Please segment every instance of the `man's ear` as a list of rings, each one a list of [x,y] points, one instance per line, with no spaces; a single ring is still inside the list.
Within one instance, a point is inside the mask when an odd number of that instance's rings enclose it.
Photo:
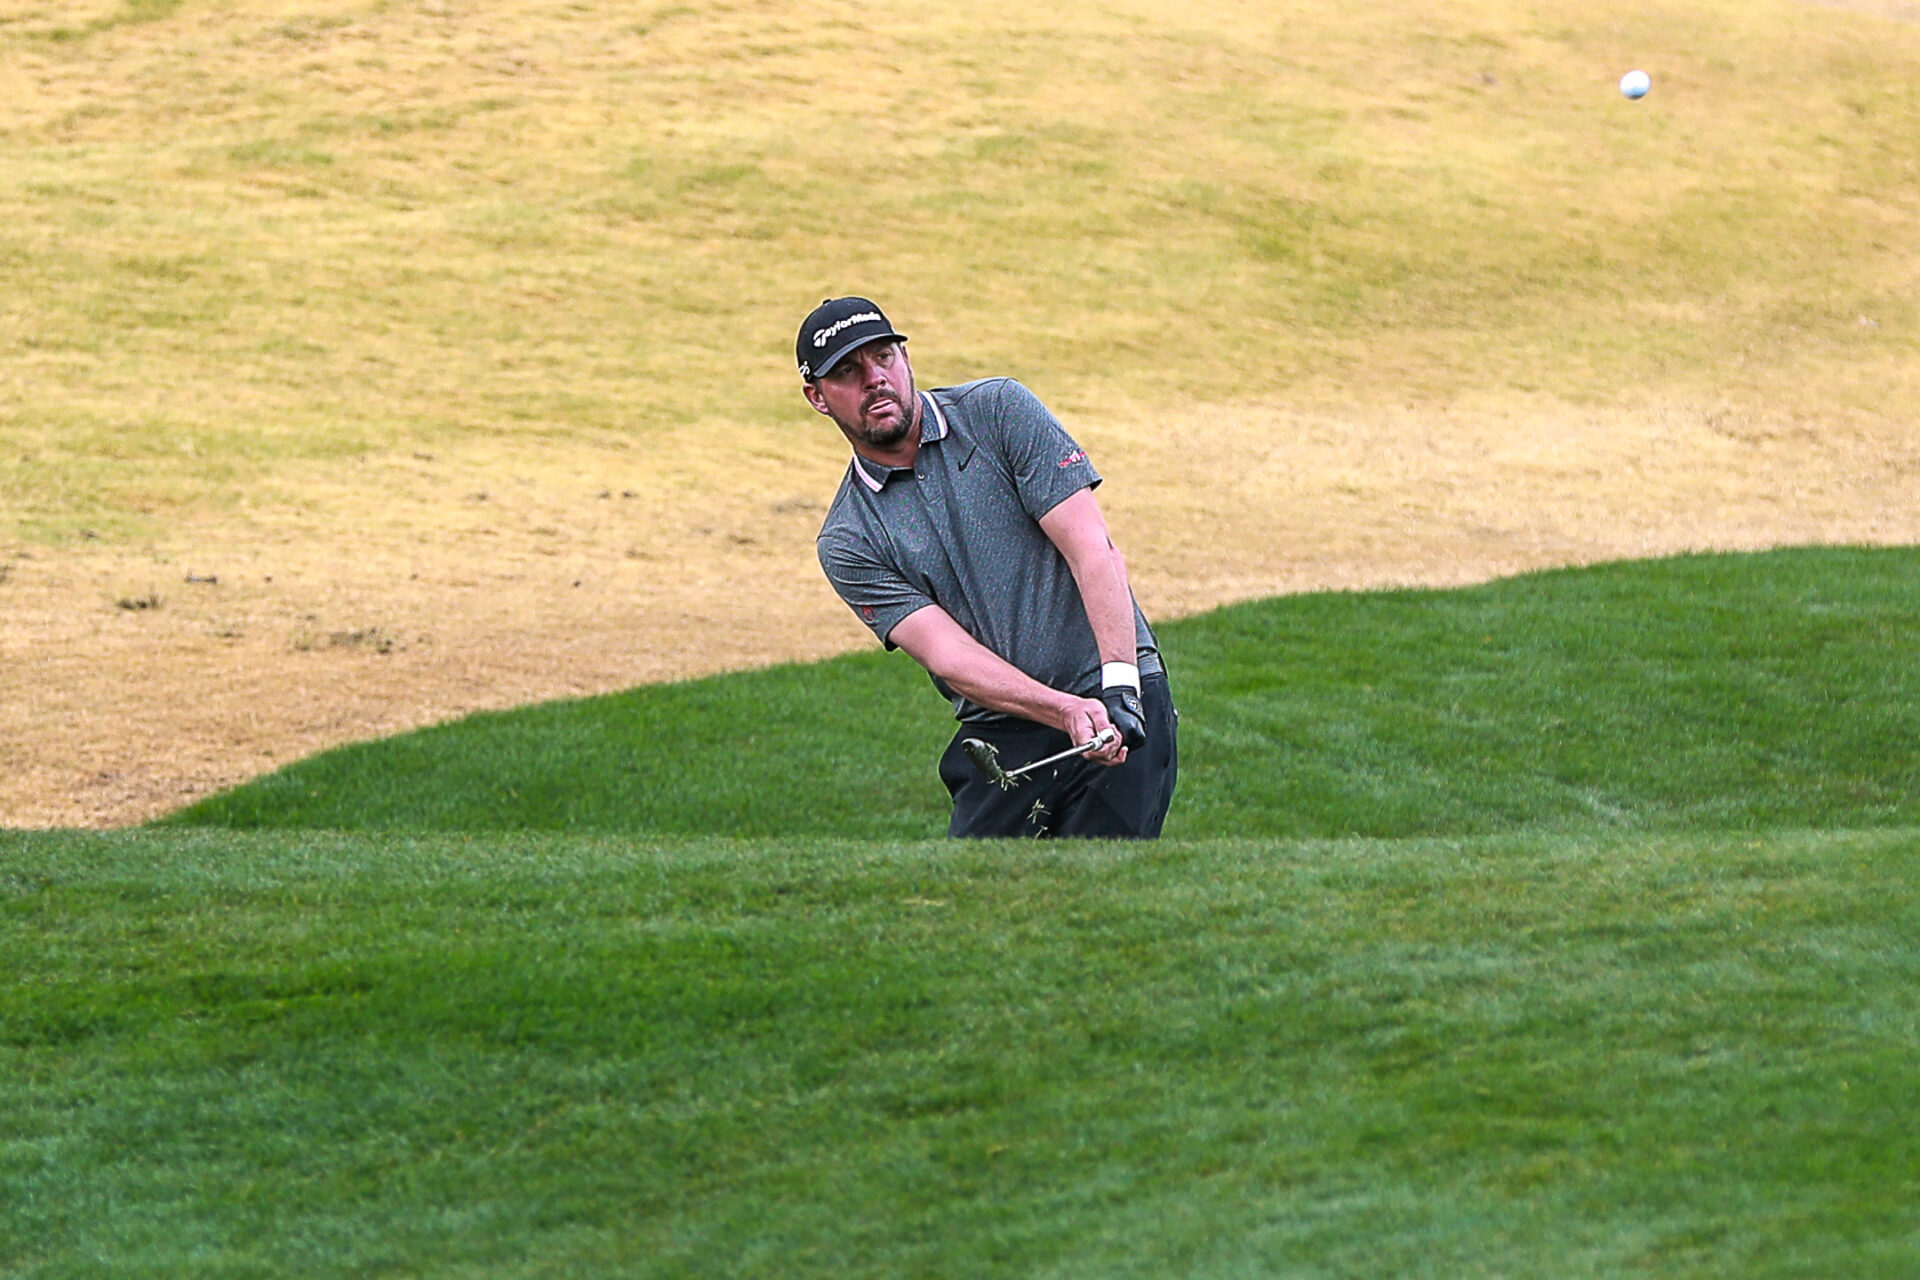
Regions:
[[[831,411],[824,397],[816,384],[811,381],[807,381],[803,383],[803,393],[810,404],[820,414],[830,416]]]

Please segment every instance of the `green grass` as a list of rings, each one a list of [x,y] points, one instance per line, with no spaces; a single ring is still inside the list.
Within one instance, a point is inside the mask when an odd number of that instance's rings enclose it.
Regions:
[[[1154,846],[643,840],[602,837],[190,832],[0,834],[0,1270],[19,1280],[180,1276],[1071,1277],[1909,1277],[1920,1238],[1920,1145],[1911,1122],[1920,1023],[1920,834],[1888,832],[1504,837],[1461,841],[1168,841]]]
[[[1692,557],[1542,573],[1461,590],[1308,595],[1244,604],[1162,627],[1182,711],[1182,780],[1168,834],[1194,836],[1403,836],[1601,828],[1695,830],[1920,824],[1920,668],[1920,550],[1835,548]],[[917,837],[944,831],[945,799],[932,765],[953,724],[922,674],[904,656],[869,654],[495,714],[326,753],[184,810],[173,823],[238,827]]]

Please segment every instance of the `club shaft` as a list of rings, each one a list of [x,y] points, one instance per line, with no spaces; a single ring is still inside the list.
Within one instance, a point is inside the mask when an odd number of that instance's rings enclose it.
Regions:
[[[1108,728],[1090,741],[1069,748],[1056,754],[1006,772],[1004,776],[1011,779],[1073,756],[1080,755],[1107,745],[1117,736],[1115,730]]]

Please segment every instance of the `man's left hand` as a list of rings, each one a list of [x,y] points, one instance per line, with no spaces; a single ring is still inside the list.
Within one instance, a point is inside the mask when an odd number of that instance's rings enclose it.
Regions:
[[[1138,691],[1128,686],[1118,685],[1103,689],[1100,698],[1111,724],[1120,734],[1122,743],[1128,750],[1137,750],[1145,745],[1147,737],[1144,707]]]

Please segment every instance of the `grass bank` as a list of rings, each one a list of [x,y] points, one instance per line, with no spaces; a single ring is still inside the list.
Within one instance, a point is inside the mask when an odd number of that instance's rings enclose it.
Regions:
[[[1467,834],[1519,829],[1725,829],[1920,823],[1920,689],[1911,656],[1920,646],[1920,551],[1807,548],[1759,555],[1698,556],[1535,574],[1464,590],[1303,595],[1241,605],[1162,627],[1182,709],[1182,779],[1169,834],[1310,836]],[[558,830],[783,836],[798,834],[914,838],[944,831],[945,799],[932,765],[953,724],[920,670],[902,656],[871,654],[478,716],[395,738],[339,748],[197,805],[168,820],[186,825],[404,830]]]

